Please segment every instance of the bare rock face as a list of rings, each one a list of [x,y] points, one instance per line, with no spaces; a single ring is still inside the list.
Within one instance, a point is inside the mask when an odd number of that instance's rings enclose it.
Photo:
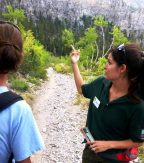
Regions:
[[[122,29],[132,30],[141,30],[143,29],[144,19],[144,5],[141,5],[143,0],[139,1],[127,0],[40,0],[42,1],[36,0],[20,0],[20,5],[24,7],[26,10],[28,15],[30,16],[41,13],[44,16],[50,15],[54,17],[63,18],[65,18],[72,21],[78,20],[82,15],[104,15],[108,20],[113,22],[122,27]]]
[[[0,0],[0,7],[3,11],[4,6],[7,4],[12,4],[16,6],[19,6],[25,9],[28,16],[29,17],[31,17],[36,20],[40,14],[45,17],[50,16],[54,17],[53,18],[57,17],[60,19],[66,19],[72,22],[77,21],[78,21],[81,16],[86,15],[94,16],[95,15],[102,15],[106,17],[106,19],[115,24],[120,26],[122,29],[127,31],[128,36],[131,31],[135,32],[136,37],[140,37],[143,32],[144,20],[144,0],[12,0],[14,1],[10,0],[4,1],[6,0]]]

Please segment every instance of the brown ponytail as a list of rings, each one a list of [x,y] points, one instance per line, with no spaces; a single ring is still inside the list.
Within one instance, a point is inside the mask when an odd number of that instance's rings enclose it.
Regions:
[[[141,72],[139,76],[139,81],[138,84],[139,82],[138,87],[138,93],[143,100],[144,100],[144,54],[143,52],[141,56],[142,60],[142,65]]]
[[[22,56],[23,50],[23,44],[21,34],[18,28],[16,28],[16,26],[10,23],[6,22],[0,21],[0,74],[7,73],[11,71],[16,71],[18,67],[21,62],[23,55]]]
[[[125,45],[124,45],[122,50],[120,49],[119,51],[118,47],[113,48],[111,51],[111,53],[115,61],[117,62],[118,66],[125,64],[127,67],[127,76],[130,83],[128,91],[129,98],[130,97],[134,102],[138,102],[140,99],[144,99],[144,59],[144,55],[140,48],[137,44],[127,44]]]

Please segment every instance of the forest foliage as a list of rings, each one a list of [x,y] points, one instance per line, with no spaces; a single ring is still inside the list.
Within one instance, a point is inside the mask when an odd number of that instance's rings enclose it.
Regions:
[[[52,66],[59,72],[66,73],[71,71],[70,60],[69,54],[71,51],[71,45],[75,46],[75,48],[80,50],[81,57],[80,58],[80,63],[81,70],[85,72],[84,74],[88,74],[92,73],[95,75],[99,75],[103,73],[103,69],[106,62],[106,58],[109,50],[113,45],[117,45],[128,42],[128,39],[121,30],[120,27],[116,26],[109,22],[102,16],[98,16],[92,17],[88,16],[84,16],[80,19],[81,23],[76,22],[72,24],[65,20],[60,20],[57,18],[53,19],[50,17],[44,17],[40,13],[39,18],[35,23],[31,18],[27,19],[24,9],[16,9],[9,5],[6,12],[2,14],[3,18],[14,23],[20,27],[24,43],[24,60],[19,72],[23,75],[27,76],[31,78],[44,79],[46,78],[46,67]]]
[[[32,30],[26,30],[24,25],[27,20],[24,10],[20,9],[14,9],[11,5],[7,6],[7,12],[3,13],[4,20],[10,21],[11,22],[18,26],[20,28],[23,40],[23,46],[24,56],[22,65],[20,66],[19,73],[27,79],[28,80],[17,79],[20,75],[17,77],[11,77],[12,81],[11,82],[13,88],[18,90],[21,91],[25,91],[28,89],[28,85],[27,82],[30,78],[34,80],[45,79],[47,78],[47,74],[46,70],[49,56],[50,56],[49,52],[47,52],[42,44],[36,39]]]

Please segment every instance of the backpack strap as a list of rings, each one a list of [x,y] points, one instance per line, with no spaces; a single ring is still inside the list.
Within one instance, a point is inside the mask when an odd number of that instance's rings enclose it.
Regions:
[[[6,91],[8,92],[4,92],[0,94],[0,111],[2,111],[11,105],[18,101],[23,100],[23,98],[19,95],[18,95],[15,93],[11,91]]]
[[[14,159],[13,153],[12,153],[8,161],[8,163],[12,163],[13,157]]]
[[[19,95],[18,95],[15,93],[11,91],[6,91],[8,92],[4,92],[0,94],[0,112],[4,110],[5,109],[6,109],[11,105],[18,101],[23,100],[23,98]],[[8,163],[12,163],[13,155],[13,153],[11,153],[11,155],[8,161]]]

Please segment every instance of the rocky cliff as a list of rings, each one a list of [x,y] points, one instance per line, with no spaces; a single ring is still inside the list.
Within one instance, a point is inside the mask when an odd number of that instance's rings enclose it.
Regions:
[[[14,4],[18,6],[20,6],[25,9],[28,16],[32,16],[34,19],[40,13],[44,16],[51,15],[52,17],[65,18],[72,21],[79,19],[80,16],[85,15],[104,15],[108,20],[113,22],[120,26],[124,29],[137,30],[143,30],[144,20],[144,6],[142,2],[144,2],[144,0],[12,0],[0,0],[0,4],[1,10],[7,4]]]
[[[128,37],[131,33],[135,33],[135,37],[140,37],[140,35],[142,40],[142,36],[144,25],[144,3],[143,5],[144,0],[12,0],[0,0],[0,8],[3,9],[6,4],[11,4],[24,8],[28,17],[32,17],[35,21],[41,13],[44,17],[51,16],[54,18],[57,17],[61,19],[66,19],[72,22],[79,19],[82,15],[102,15],[106,17],[106,19],[115,24],[120,26],[121,28],[126,30]]]

